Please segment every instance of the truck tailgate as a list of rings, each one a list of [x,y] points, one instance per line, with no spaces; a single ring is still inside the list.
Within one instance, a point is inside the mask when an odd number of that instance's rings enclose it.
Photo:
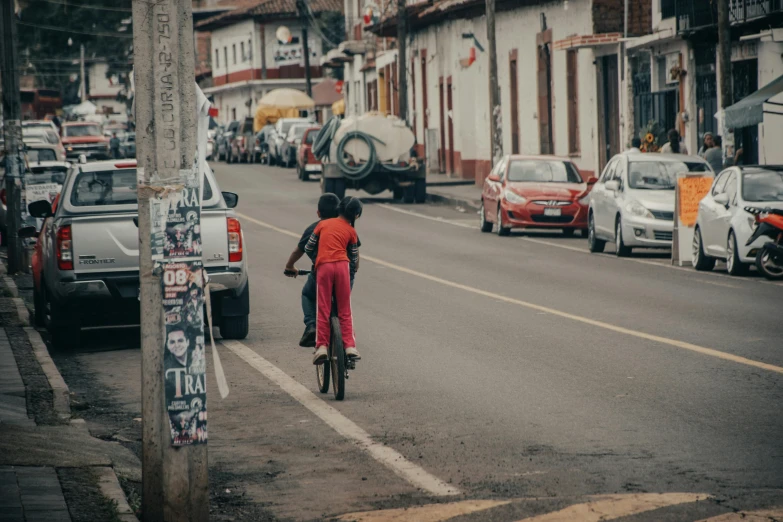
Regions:
[[[219,209],[214,210],[206,209],[202,209],[201,222],[203,261],[206,268],[226,267],[229,265],[228,246],[228,233],[226,217],[226,211]]]

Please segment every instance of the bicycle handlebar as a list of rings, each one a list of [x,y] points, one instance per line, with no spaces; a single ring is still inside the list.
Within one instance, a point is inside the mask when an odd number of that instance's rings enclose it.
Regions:
[[[297,276],[306,276],[312,273],[312,271],[306,270],[297,270],[296,273]],[[291,271],[285,270],[283,275],[291,275]]]

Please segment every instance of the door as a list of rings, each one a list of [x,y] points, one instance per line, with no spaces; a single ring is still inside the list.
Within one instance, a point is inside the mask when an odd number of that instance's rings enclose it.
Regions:
[[[708,255],[719,257],[724,257],[726,249],[726,238],[728,234],[728,230],[724,230],[722,223],[726,209],[724,205],[716,202],[714,198],[721,194],[725,194],[727,185],[733,173],[730,169],[721,173],[708,196],[700,203],[699,210],[703,248]]]
[[[452,77],[448,77],[446,86],[447,92],[447,112],[446,116],[448,121],[447,125],[448,131],[448,173],[456,173],[454,139],[453,116],[453,106],[452,83]]]
[[[600,71],[598,77],[599,88],[598,93],[599,160],[599,164],[603,165],[616,154],[620,152],[619,140],[619,95],[618,74],[617,55],[608,55],[600,58],[598,62]]]
[[[440,136],[439,157],[440,167],[440,173],[446,173],[446,140],[445,117],[444,82],[443,77],[439,77],[439,104],[440,130],[439,128]]]
[[[598,181],[591,192],[591,197],[593,212],[594,227],[597,235],[605,238],[610,236],[604,224],[606,220],[605,215],[607,211],[607,199],[614,196],[611,192],[606,189],[606,182],[612,178],[617,160],[608,163]]]
[[[519,154],[519,145],[520,141],[519,126],[518,95],[517,62],[517,55],[515,49],[510,59],[510,86],[511,108],[511,138],[512,154]]]
[[[607,230],[611,232],[611,237],[615,239],[616,227],[616,218],[619,214],[624,201],[625,190],[627,190],[627,161],[625,157],[618,158],[611,180],[619,182],[620,189],[613,192],[608,190],[607,195],[604,217],[604,225]]]

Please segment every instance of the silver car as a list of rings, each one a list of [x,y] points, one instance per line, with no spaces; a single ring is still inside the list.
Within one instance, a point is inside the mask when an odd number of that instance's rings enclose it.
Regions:
[[[32,216],[46,219],[39,237],[41,277],[34,287],[37,323],[43,323],[50,331],[54,345],[66,347],[79,344],[81,327],[139,324],[139,285],[136,180],[136,161],[104,161],[74,165],[68,173],[54,215],[48,202],[40,201],[30,208]],[[205,163],[206,170],[201,220],[202,257],[210,282],[213,319],[225,339],[242,339],[248,334],[249,289],[241,226],[233,211],[238,199],[236,194],[219,192],[215,178]]]
[[[606,242],[615,242],[616,256],[629,256],[634,248],[671,248],[675,205],[675,187],[678,173],[688,172],[713,173],[710,166],[701,157],[676,154],[626,152],[615,156],[607,165],[591,193],[588,215],[588,245],[591,252],[602,252]]]

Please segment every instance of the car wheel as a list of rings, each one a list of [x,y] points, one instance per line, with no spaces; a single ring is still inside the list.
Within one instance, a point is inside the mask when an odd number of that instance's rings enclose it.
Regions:
[[[622,235],[622,226],[621,219],[618,218],[616,222],[615,238],[616,256],[619,257],[626,257],[630,255],[633,249],[625,245]]]
[[[486,212],[483,201],[482,199],[481,206],[479,211],[480,217],[480,230],[485,233],[491,233],[494,225],[486,219]]]
[[[575,229],[571,228],[567,228],[562,230],[562,235],[565,237],[569,238],[573,237],[575,233]]]
[[[69,350],[80,346],[80,336],[81,332],[78,318],[73,316],[69,317],[64,317],[66,313],[62,307],[48,298],[48,294],[44,289],[43,293],[44,309],[44,319],[46,323],[46,327],[50,335],[53,348],[57,350]],[[60,326],[65,323],[68,326]]]
[[[241,316],[223,317],[221,320],[219,327],[220,334],[223,339],[236,339],[241,340],[247,337],[249,330],[249,326],[248,315]]]
[[[710,257],[705,254],[703,248],[702,236],[701,234],[700,227],[697,226],[695,230],[692,245],[692,266],[698,271],[709,271],[713,269],[716,262],[715,258]]]
[[[729,234],[727,242],[727,256],[726,260],[728,273],[733,276],[739,276],[746,275],[748,271],[748,265],[740,261],[735,234],[733,230]]]
[[[497,235],[502,237],[510,235],[511,229],[506,227],[502,227],[502,209],[500,205],[498,205],[497,218],[496,226],[497,230]]]
[[[588,248],[591,253],[600,253],[604,251],[605,246],[606,242],[597,238],[595,231],[594,218],[591,212],[589,216],[588,221],[587,237],[588,241]]]
[[[393,193],[393,199],[396,200],[400,200],[403,198],[404,194],[404,188],[402,187],[395,187],[392,189]]]
[[[300,177],[300,179],[304,182],[308,182],[310,179],[309,174],[303,166],[300,171],[301,172]]]

